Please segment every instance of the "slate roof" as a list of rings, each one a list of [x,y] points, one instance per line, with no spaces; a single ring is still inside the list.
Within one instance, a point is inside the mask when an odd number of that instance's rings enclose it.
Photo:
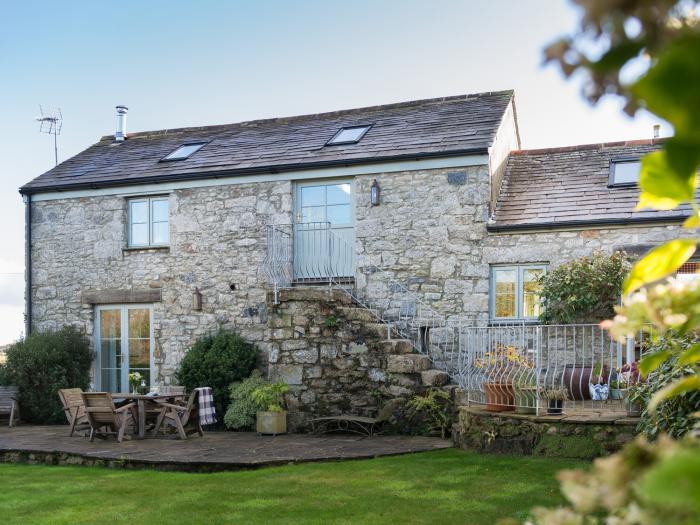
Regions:
[[[117,144],[112,136],[103,137],[99,142],[33,180],[19,190],[24,193],[153,182],[204,177],[255,173],[415,158],[426,156],[444,156],[473,153],[485,153],[491,143],[513,94],[511,90],[424,100],[311,115],[244,122],[235,124],[154,131],[128,134],[125,141]],[[371,124],[371,128],[358,144],[325,146],[327,142],[341,127]],[[207,145],[186,160],[173,162],[158,161],[186,142],[209,141]]]
[[[511,152],[493,215],[488,226],[490,231],[498,231],[555,227],[583,224],[608,224],[681,220],[690,214],[690,208],[685,206],[669,211],[633,211],[638,199],[639,187],[608,187],[611,160],[634,159],[662,147],[662,139],[584,145],[560,148],[515,151]]]

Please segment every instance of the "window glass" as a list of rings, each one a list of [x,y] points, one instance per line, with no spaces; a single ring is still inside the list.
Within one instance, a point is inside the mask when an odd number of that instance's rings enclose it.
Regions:
[[[495,317],[500,318],[517,317],[516,305],[517,272],[513,270],[494,270],[494,286],[495,290],[494,305],[494,311]]]
[[[329,142],[329,144],[347,143],[353,143],[358,141],[369,128],[369,126],[360,126],[362,127],[344,128],[333,137]]]
[[[306,186],[301,188],[301,206],[317,206],[325,204],[325,186]]]
[[[639,161],[626,161],[622,162],[614,162],[613,168],[614,170],[614,184],[630,184],[637,183],[639,179],[641,165]]]
[[[162,222],[168,220],[168,199],[154,199],[151,201],[152,209],[152,220],[155,222]]]
[[[351,186],[348,182],[344,184],[332,185],[327,186],[327,205],[345,204],[349,204],[351,201]]]
[[[522,317],[527,318],[534,318],[539,316],[541,312],[541,302],[540,298],[541,286],[538,281],[544,274],[544,270],[540,268],[536,269],[523,269],[523,306]]]
[[[676,278],[680,280],[694,280],[700,278],[700,261],[690,261],[685,263],[679,267],[676,274]]]
[[[168,224],[167,222],[160,222],[158,223],[153,223],[152,228],[152,240],[151,244],[156,245],[162,245],[167,244],[169,239]]]
[[[130,246],[146,246],[149,244],[148,225],[147,223],[132,223],[131,230]]]
[[[132,223],[148,223],[148,201],[144,200],[137,201],[130,201],[131,213],[131,219]]]
[[[129,226],[128,230],[129,234],[128,245],[134,247],[162,246],[169,244],[169,202],[167,197],[154,197],[152,198],[146,198],[136,199],[129,201]]]
[[[333,205],[327,207],[327,221],[333,225],[342,224],[350,224],[352,221],[351,210],[351,206],[348,204],[343,204],[341,205]]]
[[[206,143],[198,143],[194,144],[186,144],[179,147],[174,151],[167,155],[163,160],[182,160],[187,158],[203,147]]]
[[[315,206],[313,207],[306,207],[302,208],[302,222],[322,222],[326,221],[325,212],[326,207],[322,206]]]

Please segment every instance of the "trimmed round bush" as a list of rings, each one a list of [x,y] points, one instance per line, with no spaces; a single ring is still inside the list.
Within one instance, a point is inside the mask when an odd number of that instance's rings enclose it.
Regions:
[[[59,389],[77,387],[87,391],[90,383],[90,372],[94,356],[86,336],[71,325],[56,331],[36,332],[14,344],[7,351],[7,358],[3,373],[5,383],[19,387],[19,400],[21,419],[27,422],[41,424],[61,423],[66,421],[58,394]]]
[[[217,416],[220,420],[226,412],[229,402],[229,387],[232,383],[243,380],[249,376],[255,367],[258,353],[256,346],[248,342],[235,332],[224,330],[220,330],[217,334],[202,336],[185,355],[176,374],[176,378],[179,384],[184,385],[189,391],[198,387],[212,387]]]
[[[256,412],[263,410],[263,406],[252,399],[252,392],[268,383],[258,370],[254,370],[250,376],[242,381],[230,385],[230,403],[224,418],[224,423],[227,428],[235,430],[250,430],[254,428]]]

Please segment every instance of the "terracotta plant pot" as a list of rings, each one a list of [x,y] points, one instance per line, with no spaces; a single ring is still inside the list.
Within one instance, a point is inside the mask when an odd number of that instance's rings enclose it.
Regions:
[[[256,412],[256,430],[258,434],[265,434],[270,435],[285,434],[287,431],[287,411],[277,412],[264,411],[266,412]]]
[[[516,404],[515,412],[518,414],[536,414],[537,408],[536,409],[537,401],[537,388],[533,386],[534,387],[521,387],[515,389],[515,406]]]
[[[511,411],[515,409],[514,389],[512,383],[497,383],[494,382],[490,383],[482,383],[485,395],[485,410],[493,412]]]
[[[564,367],[563,385],[567,388],[570,400],[591,400],[589,384],[593,383],[594,364],[569,364]],[[608,377],[608,367],[605,365],[601,367],[600,376],[606,381]],[[597,383],[598,378],[595,378],[595,382]]]

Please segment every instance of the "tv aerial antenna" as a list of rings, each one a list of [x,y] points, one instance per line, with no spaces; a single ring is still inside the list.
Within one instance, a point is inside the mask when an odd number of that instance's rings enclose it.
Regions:
[[[35,119],[40,123],[40,127],[39,131],[54,136],[54,145],[55,163],[57,166],[58,162],[57,137],[61,131],[63,118],[62,117],[61,108],[53,108],[46,106],[39,105],[40,116]]]

